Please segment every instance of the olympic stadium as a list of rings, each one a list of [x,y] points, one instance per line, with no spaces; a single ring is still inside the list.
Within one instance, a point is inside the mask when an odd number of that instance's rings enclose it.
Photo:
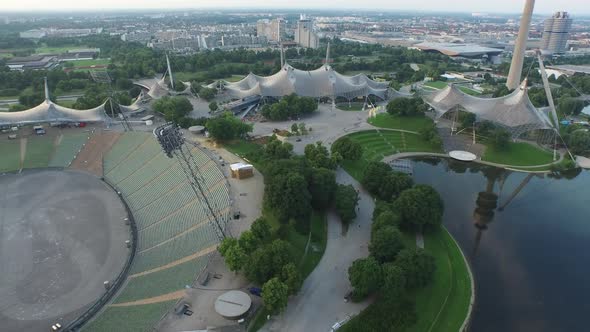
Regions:
[[[192,167],[198,169],[205,197],[196,196],[177,156],[167,157],[152,132],[116,132],[91,124],[84,128],[47,128],[46,136],[27,134],[24,127],[19,130],[19,139],[6,140],[7,133],[0,134],[0,226],[0,261],[2,268],[0,287],[0,314],[4,329],[12,331],[49,331],[52,325],[60,324],[65,331],[148,331],[182,298],[186,287],[197,283],[197,279],[206,271],[207,264],[219,241],[214,216],[224,228],[229,219],[231,207],[229,185],[220,166],[200,146],[187,144],[184,148],[190,150]]]

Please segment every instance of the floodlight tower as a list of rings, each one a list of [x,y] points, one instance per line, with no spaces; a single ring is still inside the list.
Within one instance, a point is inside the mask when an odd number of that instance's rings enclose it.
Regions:
[[[196,161],[192,153],[185,143],[185,138],[177,125],[171,122],[169,122],[154,129],[153,133],[159,142],[165,154],[170,158],[176,157],[177,160],[189,182],[192,189],[198,200],[204,205],[206,213],[214,224],[214,229],[219,240],[222,241],[225,237],[224,228],[217,211],[212,206],[207,197],[205,180],[198,168]]]

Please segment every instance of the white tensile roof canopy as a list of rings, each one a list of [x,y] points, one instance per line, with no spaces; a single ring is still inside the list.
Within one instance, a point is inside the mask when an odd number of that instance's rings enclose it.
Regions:
[[[65,107],[58,105],[49,99],[49,94],[47,85],[47,81],[45,78],[45,100],[40,104],[30,109],[17,112],[0,112],[0,125],[28,124],[33,123],[66,122],[104,122],[107,118],[104,107],[106,102],[96,108],[85,110],[78,110]]]
[[[403,94],[390,88],[388,82],[378,82],[371,79],[366,74],[360,74],[349,76],[338,73],[329,64],[329,44],[328,44],[325,64],[318,69],[307,71],[297,69],[286,63],[282,64],[281,70],[270,76],[259,76],[251,73],[238,82],[224,82],[227,93],[234,98],[242,98],[255,95],[259,95],[263,97],[280,97],[292,94],[301,96],[318,98],[323,97],[335,98],[339,97],[351,100],[357,97],[366,97],[372,94],[384,100],[400,96],[411,96]]]
[[[446,112],[459,110],[475,114],[478,121],[489,121],[506,129],[510,132],[514,139],[526,132],[534,130],[545,129],[553,130],[555,128],[549,118],[548,114],[536,108],[529,99],[525,80],[520,86],[511,93],[505,96],[497,98],[481,98],[469,95],[463,92],[452,84],[445,88],[427,95],[423,97],[424,101],[434,109],[437,118],[442,117]]]

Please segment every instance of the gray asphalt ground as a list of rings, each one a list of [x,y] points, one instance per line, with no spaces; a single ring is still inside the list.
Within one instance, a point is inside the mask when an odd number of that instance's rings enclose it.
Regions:
[[[62,325],[75,318],[105,292],[103,281],[114,279],[122,269],[129,253],[124,243],[129,237],[129,229],[124,222],[126,211],[117,194],[95,176],[75,171],[36,170],[0,176],[0,331],[49,331],[52,324],[60,321]]]

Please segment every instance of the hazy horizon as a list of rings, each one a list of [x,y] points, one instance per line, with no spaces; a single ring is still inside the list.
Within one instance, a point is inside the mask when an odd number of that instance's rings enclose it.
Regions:
[[[305,11],[306,9],[313,10],[327,10],[332,9],[340,11],[345,9],[388,12],[395,11],[436,12],[445,12],[468,13],[472,12],[495,13],[520,13],[524,6],[524,0],[502,0],[490,1],[456,0],[451,3],[438,0],[416,0],[412,1],[384,0],[374,0],[369,4],[355,0],[340,0],[335,4],[336,8],[331,8],[328,3],[309,0],[301,0],[285,5],[285,1],[233,0],[201,0],[196,2],[188,0],[128,0],[124,1],[116,0],[101,0],[97,2],[81,2],[66,0],[21,0],[0,3],[0,12],[30,12],[51,11],[55,12],[74,11],[102,11],[125,10],[192,10],[203,9],[236,10],[244,9],[251,10],[279,10],[284,9]],[[562,4],[557,4],[552,1],[536,1],[534,13],[538,15],[545,14],[550,14],[556,11],[567,11],[574,15],[590,15],[590,6],[587,6],[587,0],[569,0]]]

